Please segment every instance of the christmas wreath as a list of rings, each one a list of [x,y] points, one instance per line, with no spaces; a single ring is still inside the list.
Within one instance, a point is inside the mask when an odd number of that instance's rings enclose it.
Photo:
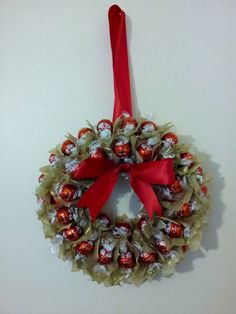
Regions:
[[[81,269],[93,279],[106,285],[111,285],[129,282],[138,285],[147,280],[151,280],[159,274],[169,275],[173,273],[176,265],[184,256],[187,251],[199,249],[202,229],[209,205],[207,184],[208,176],[203,170],[197,157],[190,152],[188,146],[179,142],[177,135],[171,131],[172,125],[168,124],[162,126],[152,121],[141,117],[136,119],[132,116],[125,21],[125,13],[115,4],[109,11],[110,33],[113,61],[115,96],[113,122],[107,119],[100,120],[95,127],[90,124],[79,131],[77,138],[68,133],[67,139],[50,151],[49,165],[42,167],[36,194],[41,206],[37,216],[43,224],[45,237],[51,239],[50,248],[62,258],[71,261],[73,271]],[[120,175],[128,180],[143,206],[136,218],[130,218],[125,215],[115,215],[110,208],[111,214],[104,213],[102,210]]]

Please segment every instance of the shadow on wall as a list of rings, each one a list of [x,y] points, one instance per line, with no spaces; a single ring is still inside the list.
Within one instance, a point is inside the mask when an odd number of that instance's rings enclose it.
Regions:
[[[211,180],[209,184],[210,206],[208,216],[208,223],[204,228],[202,236],[201,249],[195,252],[190,252],[185,255],[185,260],[176,266],[176,272],[182,273],[192,271],[194,268],[193,261],[198,258],[203,258],[206,256],[206,252],[218,249],[219,246],[218,241],[218,236],[217,232],[223,223],[223,213],[225,209],[225,206],[222,200],[222,192],[225,186],[224,179],[221,175],[219,171],[220,169],[220,165],[211,160],[211,156],[209,154],[201,152],[196,149],[193,144],[194,139],[190,136],[180,136],[180,141],[187,144],[192,145],[192,150],[201,160],[203,169],[210,174]]]

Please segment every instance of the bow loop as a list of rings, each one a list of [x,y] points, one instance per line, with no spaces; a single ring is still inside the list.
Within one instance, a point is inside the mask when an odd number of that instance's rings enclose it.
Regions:
[[[74,179],[80,180],[81,179],[97,178],[93,184],[82,196],[78,202],[78,207],[85,207],[89,208],[92,220],[96,219],[97,216],[108,199],[118,179],[120,172],[129,172],[130,182],[133,189],[143,204],[151,220],[155,211],[160,217],[162,213],[161,205],[151,185],[153,184],[166,185],[172,184],[175,178],[173,164],[173,159],[165,159],[157,161],[152,161],[139,164],[120,164],[116,165],[113,161],[105,159],[96,159],[88,158],[81,163],[76,171],[73,175]]]
[[[173,183],[175,178],[174,171],[170,171],[170,169],[173,169],[173,161],[171,158],[167,158],[161,160],[142,163],[134,165],[133,166],[132,170],[134,175],[139,178],[148,183],[153,184],[159,184],[161,185],[170,184],[165,182],[171,182]]]

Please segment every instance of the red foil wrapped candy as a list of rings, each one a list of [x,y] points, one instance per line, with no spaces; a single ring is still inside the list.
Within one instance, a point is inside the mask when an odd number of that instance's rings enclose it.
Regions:
[[[184,231],[184,226],[182,224],[172,223],[174,222],[169,222],[166,224],[165,231],[171,238],[179,238],[183,235]]]
[[[185,153],[181,153],[180,156],[180,163],[182,166],[186,166],[190,167],[194,162],[193,160],[193,156],[192,154],[188,152],[183,152]]]
[[[152,264],[156,262],[158,257],[157,253],[153,252],[142,252],[141,254],[140,252],[139,258],[139,262],[143,264]]]
[[[152,146],[149,145],[145,143],[144,143],[140,145],[139,146],[137,150],[139,154],[143,160],[144,161],[150,161],[152,157],[152,153],[153,151]]]
[[[133,118],[129,116],[128,117],[124,117],[122,122],[121,127],[125,133],[127,133],[133,131],[137,126],[138,125],[136,119]]]
[[[184,189],[183,184],[181,178],[177,176],[175,182],[171,185],[169,187],[172,193],[173,192],[175,194],[182,192]]]
[[[68,139],[69,140],[64,141],[61,147],[61,150],[63,154],[68,156],[71,155],[73,148],[74,150],[75,145],[72,141]]]
[[[77,253],[78,253],[84,256],[88,256],[89,254],[93,252],[94,248],[94,242],[90,240],[86,241],[82,241],[77,244],[76,249]]]
[[[81,138],[85,138],[87,133],[93,133],[93,132],[91,128],[89,128],[85,127],[87,128],[82,128],[78,133],[78,138],[80,139]]]
[[[126,252],[120,253],[120,254],[117,261],[120,268],[124,268],[127,269],[135,267],[136,263],[135,257],[133,253],[131,253],[128,249]]]
[[[66,239],[70,241],[75,241],[79,239],[79,238],[82,234],[82,229],[81,227],[76,225],[77,226],[72,226],[68,228],[63,231],[63,235],[65,238]]]
[[[116,155],[121,158],[129,157],[131,154],[131,148],[129,140],[126,138],[122,138],[115,140],[115,142],[113,144],[113,150]]]
[[[144,133],[150,133],[154,132],[157,128],[156,124],[154,122],[150,121],[145,121],[141,124],[140,129],[141,127],[141,132]]]
[[[172,145],[174,145],[178,143],[178,139],[177,135],[171,132],[167,133],[162,137],[163,142],[164,141],[166,141]]]
[[[71,202],[77,198],[78,198],[79,194],[78,188],[74,185],[70,184],[64,184],[59,187],[59,191],[58,192],[59,195],[64,201]]]
[[[56,213],[56,218],[58,222],[58,223],[63,224],[67,224],[73,219],[73,215],[68,207],[63,207],[59,209],[58,209]]]
[[[105,139],[109,139],[111,137],[113,129],[113,125],[111,121],[107,119],[102,119],[104,120],[99,121],[97,125],[97,129],[101,138]]]

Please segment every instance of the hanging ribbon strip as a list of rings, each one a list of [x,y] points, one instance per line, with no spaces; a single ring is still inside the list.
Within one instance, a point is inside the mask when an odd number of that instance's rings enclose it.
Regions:
[[[110,30],[110,38],[112,54],[113,62],[114,89],[115,97],[113,115],[113,122],[123,114],[121,113],[127,112],[131,117],[132,115],[131,93],[130,90],[130,82],[127,45],[126,30],[125,14],[118,5],[114,5],[110,7],[108,14]]]
[[[113,161],[105,159],[98,159],[88,158],[82,162],[77,170],[73,175],[73,178],[77,180],[97,178],[93,185],[85,192],[78,202],[78,207],[89,207],[91,219],[94,220],[100,212],[113,190],[119,176],[120,172],[127,172],[129,176],[131,186],[143,204],[151,220],[155,211],[158,216],[162,216],[162,211],[161,206],[155,193],[152,188],[152,184],[167,185],[174,183],[175,177],[172,159],[165,159],[157,161],[153,161],[137,164],[115,164]]]
[[[172,159],[165,159],[157,161],[152,161],[139,164],[116,164],[112,161],[104,158],[98,159],[89,158],[81,162],[80,166],[73,174],[73,178],[77,180],[88,179],[96,179],[92,186],[83,194],[78,202],[78,207],[89,207],[91,219],[94,220],[100,212],[112,192],[115,185],[118,179],[120,172],[127,172],[129,176],[131,186],[143,204],[151,220],[155,211],[158,216],[162,216],[162,210],[158,199],[152,187],[152,184],[164,185],[168,185],[173,183],[175,179],[173,164]],[[113,63],[115,99],[113,117],[113,122],[125,112],[132,116],[132,111],[129,74],[127,44],[126,33],[125,14],[117,5],[113,5],[109,10],[108,17],[109,15],[110,35]]]

